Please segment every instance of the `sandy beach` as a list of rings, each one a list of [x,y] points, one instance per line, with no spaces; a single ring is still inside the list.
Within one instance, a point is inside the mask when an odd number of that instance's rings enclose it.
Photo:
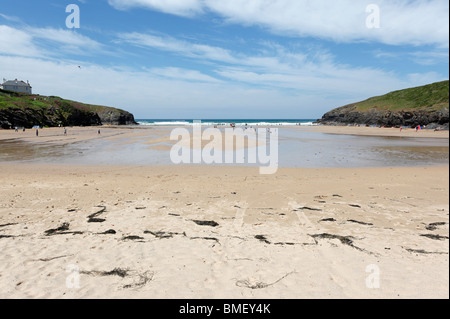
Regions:
[[[449,298],[449,165],[358,168],[280,168],[276,174],[263,176],[255,167],[230,167],[146,165],[102,165],[19,162],[13,160],[0,162],[0,245],[2,253],[0,265],[0,298],[324,298]],[[45,129],[40,132],[39,142],[56,147],[103,138],[125,146],[145,143],[165,151],[168,141],[166,128],[143,129],[101,128],[101,137],[95,128],[72,128],[66,138],[59,129]],[[323,130],[328,134],[375,134],[376,129],[308,127],[291,130]],[[0,141],[28,143],[37,143],[33,130],[18,138],[14,131],[0,131]],[[423,132],[417,135],[448,143],[448,132]],[[389,129],[377,129],[387,136],[401,134]],[[404,130],[403,134],[417,134]]]
[[[39,141],[49,143],[72,143],[89,140],[106,138],[111,139],[127,138],[128,142],[132,142],[134,138],[145,137],[151,135],[160,137],[162,141],[169,141],[170,132],[174,127],[167,126],[155,127],[129,127],[105,126],[100,128],[92,127],[79,127],[67,128],[68,135],[64,136],[64,128],[47,128],[39,130],[39,136],[36,138],[36,129],[29,129],[24,132],[11,130],[0,130],[0,140],[19,140],[31,142]],[[331,126],[320,125],[316,126],[295,126],[287,127],[288,130],[334,134],[339,134],[365,136],[424,138],[449,139],[449,131],[442,131],[424,130],[417,132],[413,129],[405,129],[401,131],[396,128],[381,128],[346,126]],[[101,133],[97,135],[99,128]]]

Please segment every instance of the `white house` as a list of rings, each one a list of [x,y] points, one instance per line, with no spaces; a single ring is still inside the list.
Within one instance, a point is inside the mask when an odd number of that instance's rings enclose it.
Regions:
[[[4,78],[4,82],[1,86],[2,89],[20,93],[32,94],[32,88],[30,84],[29,85],[28,80],[26,84],[24,81],[20,81],[16,79],[14,80],[6,81]]]

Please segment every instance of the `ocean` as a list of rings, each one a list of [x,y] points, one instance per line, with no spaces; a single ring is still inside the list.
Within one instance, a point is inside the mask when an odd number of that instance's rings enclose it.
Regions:
[[[298,126],[296,125],[305,126],[312,126],[317,119],[278,119],[274,120],[262,119],[205,119],[207,120],[201,120],[203,126],[229,126],[233,123],[237,126]],[[136,122],[143,126],[192,126],[196,120],[180,120],[158,119],[137,119]]]

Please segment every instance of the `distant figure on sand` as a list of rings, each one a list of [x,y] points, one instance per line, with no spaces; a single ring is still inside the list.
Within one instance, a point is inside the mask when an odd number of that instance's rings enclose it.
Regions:
[[[102,134],[101,133],[100,128],[98,131],[98,135]]]
[[[39,132],[37,128],[36,131],[36,136],[39,136]]]
[[[64,130],[64,136],[67,136],[67,131],[65,127]]]

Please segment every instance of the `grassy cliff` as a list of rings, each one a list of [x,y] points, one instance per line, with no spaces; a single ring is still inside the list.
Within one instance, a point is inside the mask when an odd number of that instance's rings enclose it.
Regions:
[[[48,97],[46,96],[22,94],[4,90],[0,90],[0,127],[8,129],[16,126],[21,127],[31,127],[35,125],[52,127],[53,126],[85,126],[109,124],[116,125],[122,125],[135,124],[134,118],[132,114],[123,110],[110,107],[86,104],[60,98],[53,96]]]
[[[366,111],[370,109],[399,111],[397,110],[416,110],[420,109],[429,110],[439,110],[445,107],[449,108],[449,81],[444,81],[424,86],[397,91],[392,92],[382,96],[374,97],[362,102],[355,104],[357,111]]]
[[[449,81],[443,81],[424,86],[395,91],[382,96],[373,97],[361,102],[352,104],[335,109],[327,113],[319,122],[327,124],[335,123],[346,124],[361,124],[372,125],[399,126],[403,125],[408,126],[425,125],[432,124],[443,125],[448,124],[449,120],[448,114],[449,110]]]

